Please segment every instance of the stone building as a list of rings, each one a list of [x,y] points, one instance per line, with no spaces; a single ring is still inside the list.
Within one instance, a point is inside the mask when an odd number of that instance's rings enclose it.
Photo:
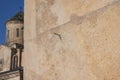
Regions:
[[[24,76],[25,80],[120,80],[120,24],[120,0],[25,0],[25,13],[24,46],[25,44],[24,53],[24,64],[25,72]]]
[[[23,80],[21,76],[22,73],[23,75],[23,68],[21,63],[22,59],[21,61],[22,57],[22,52],[24,51],[22,51],[24,43],[23,39],[24,27],[24,13],[21,11],[18,12],[18,13],[7,21],[6,20],[5,26],[6,24],[6,45],[1,45],[0,48],[0,80]]]
[[[23,17],[24,19],[23,15],[24,16],[22,11],[19,12],[14,16],[6,22],[6,42],[7,46],[12,47],[12,45],[16,43],[23,44],[23,31],[24,25],[24,21]]]
[[[120,21],[120,0],[25,0],[25,4],[24,27],[25,25],[24,32],[24,49],[22,61],[23,61],[24,71],[24,80],[119,80],[120,78],[120,33],[120,29],[119,25]],[[10,38],[10,41],[8,38],[8,43],[10,42],[9,46],[13,47],[14,47],[14,45],[12,46],[12,40],[18,41],[21,45],[22,43],[18,40],[16,38],[16,34],[15,37]],[[13,30],[11,34],[16,32],[16,28],[14,28],[15,30],[11,29],[9,30]],[[7,31],[8,35],[9,31]],[[11,23],[15,24],[14,22]],[[21,37],[20,40],[22,40]]]

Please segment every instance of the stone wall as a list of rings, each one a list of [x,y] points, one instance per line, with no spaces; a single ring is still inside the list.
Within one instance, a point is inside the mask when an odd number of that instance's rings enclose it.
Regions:
[[[71,18],[72,18],[85,15],[86,14],[91,13],[91,12],[103,7],[107,5],[112,3],[114,1],[118,1],[116,0],[34,0],[35,2],[35,13],[36,17],[35,15],[36,19],[36,30],[37,34],[39,34],[43,32],[47,32],[46,31],[59,25],[61,25],[69,21],[70,19]],[[30,3],[29,1],[28,3]]]
[[[11,55],[11,51],[8,47],[4,46],[1,45],[0,48],[0,72],[8,71],[10,68],[10,61]]]
[[[118,0],[83,0],[76,0],[72,1],[68,0],[34,0],[28,1],[30,0],[25,0],[25,32],[24,37],[25,41],[24,58],[24,64],[25,72],[24,76],[25,80],[119,80],[120,78],[120,44],[119,46],[120,40],[120,29],[119,25],[120,21],[120,1]],[[53,12],[57,14],[52,14]]]

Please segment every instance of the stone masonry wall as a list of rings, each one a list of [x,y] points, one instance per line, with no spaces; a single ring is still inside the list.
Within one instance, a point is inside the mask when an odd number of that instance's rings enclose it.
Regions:
[[[1,45],[0,46],[0,72],[8,71],[10,68],[10,61],[11,55],[11,51],[8,47]]]
[[[24,76],[25,80],[119,80],[120,78],[120,43],[120,29],[119,25],[120,21],[120,0],[85,0],[73,0],[75,1],[65,0],[25,0],[25,33],[24,37],[25,41],[24,58],[24,64],[25,72]],[[54,12],[57,14],[52,14]],[[50,7],[54,5],[54,7]],[[84,2],[84,4],[81,3]],[[38,11],[41,10],[40,12]],[[58,12],[60,11],[61,13]]]

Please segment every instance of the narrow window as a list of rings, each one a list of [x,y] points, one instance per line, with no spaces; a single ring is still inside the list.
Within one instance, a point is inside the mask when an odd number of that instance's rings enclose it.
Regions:
[[[4,65],[3,60],[4,59],[0,59],[0,71],[4,70],[3,69],[3,63]]]
[[[24,27],[22,27],[21,30],[24,30]]]
[[[16,37],[19,37],[19,28],[17,28],[16,31]]]
[[[7,35],[9,40],[9,29],[8,31],[8,34]]]

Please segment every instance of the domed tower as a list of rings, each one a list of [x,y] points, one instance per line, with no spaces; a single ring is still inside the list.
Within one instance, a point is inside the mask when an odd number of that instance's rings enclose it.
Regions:
[[[24,43],[23,40],[23,36],[24,30],[23,32],[24,26],[24,13],[21,11],[18,12],[18,13],[6,22],[6,45],[10,47],[11,47],[15,44],[18,43],[19,44],[23,44]]]

